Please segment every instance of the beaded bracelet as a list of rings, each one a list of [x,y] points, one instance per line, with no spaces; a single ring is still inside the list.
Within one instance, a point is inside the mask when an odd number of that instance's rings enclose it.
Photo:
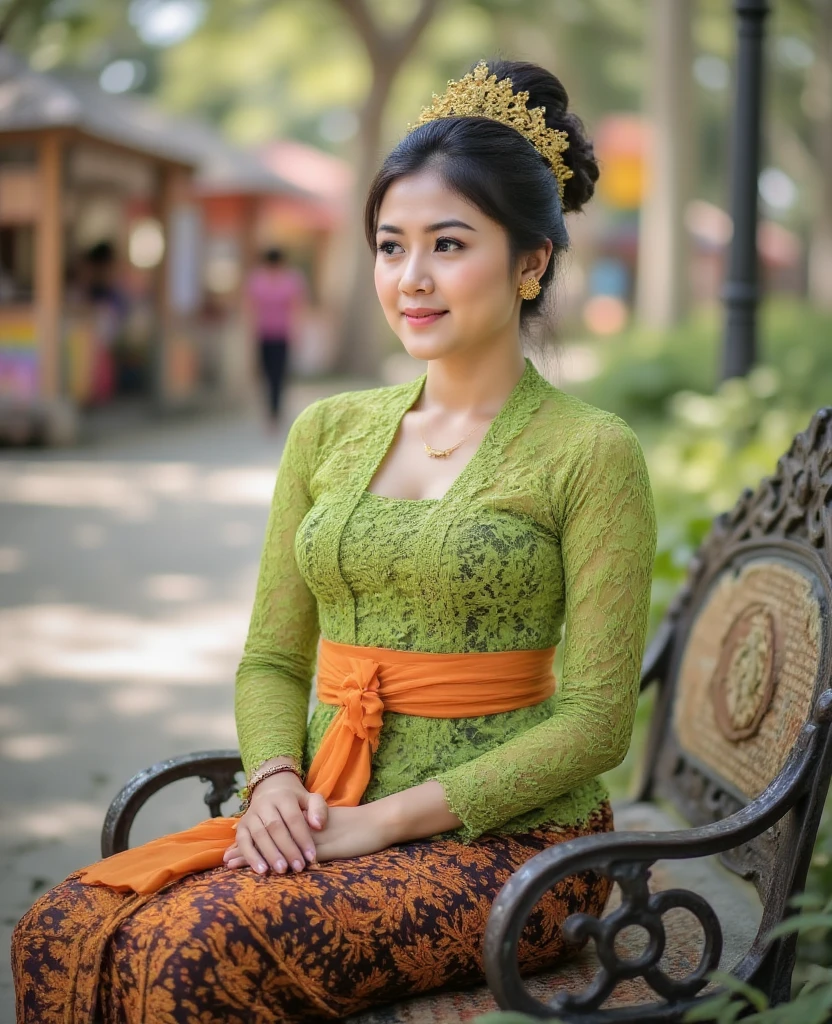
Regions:
[[[302,772],[293,765],[283,764],[284,765],[272,766],[259,773],[255,773],[252,777],[247,786],[242,789],[238,794],[242,801],[245,809],[249,806],[252,795],[256,786],[267,778],[282,772],[290,772],[296,775],[303,784],[304,778]]]

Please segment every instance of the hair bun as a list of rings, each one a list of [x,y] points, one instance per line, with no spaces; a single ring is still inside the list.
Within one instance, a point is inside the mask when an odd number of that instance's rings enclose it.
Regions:
[[[498,59],[487,61],[489,69],[500,80],[507,78],[511,80],[514,91],[527,91],[529,95],[527,106],[531,108],[540,106],[545,107],[545,119],[549,128],[566,132],[569,140],[569,148],[562,154],[564,162],[574,173],[565,183],[563,202],[564,212],[578,212],[592,198],[599,175],[599,170],[591,140],[587,136],[583,122],[576,114],[568,110],[568,96],[560,80],[550,72],[536,64]]]

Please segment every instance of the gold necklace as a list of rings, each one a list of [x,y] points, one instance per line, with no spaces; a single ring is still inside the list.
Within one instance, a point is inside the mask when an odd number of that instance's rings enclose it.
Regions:
[[[473,432],[477,426],[476,424],[461,440],[451,447],[446,449],[437,449],[432,447],[425,439],[422,431],[420,429],[420,435],[423,441],[426,453],[432,458],[443,458],[448,456],[462,444]]]

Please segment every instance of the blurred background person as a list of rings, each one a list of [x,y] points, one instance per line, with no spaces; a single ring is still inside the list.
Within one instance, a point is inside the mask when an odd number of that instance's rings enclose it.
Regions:
[[[287,264],[283,251],[271,246],[263,252],[259,265],[252,271],[247,282],[246,291],[251,310],[258,350],[259,364],[267,385],[269,425],[271,429],[276,429],[281,409],[281,402],[289,364],[289,349],[297,335],[298,318],[308,302],[308,291],[305,277],[300,270]]]
[[[117,391],[117,368],[115,348],[125,324],[128,310],[128,302],[125,292],[117,281],[115,251],[111,241],[103,240],[90,247],[84,255],[85,287],[86,297],[93,311],[94,337],[92,401],[97,404],[104,403],[112,399]]]

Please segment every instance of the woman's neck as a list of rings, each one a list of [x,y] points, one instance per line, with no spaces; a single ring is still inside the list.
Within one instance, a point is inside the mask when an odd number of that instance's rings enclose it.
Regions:
[[[497,414],[525,372],[526,361],[520,348],[516,350],[498,351],[473,359],[470,355],[440,358],[430,361],[424,386],[418,405],[420,410],[448,413],[470,413],[491,418]]]

